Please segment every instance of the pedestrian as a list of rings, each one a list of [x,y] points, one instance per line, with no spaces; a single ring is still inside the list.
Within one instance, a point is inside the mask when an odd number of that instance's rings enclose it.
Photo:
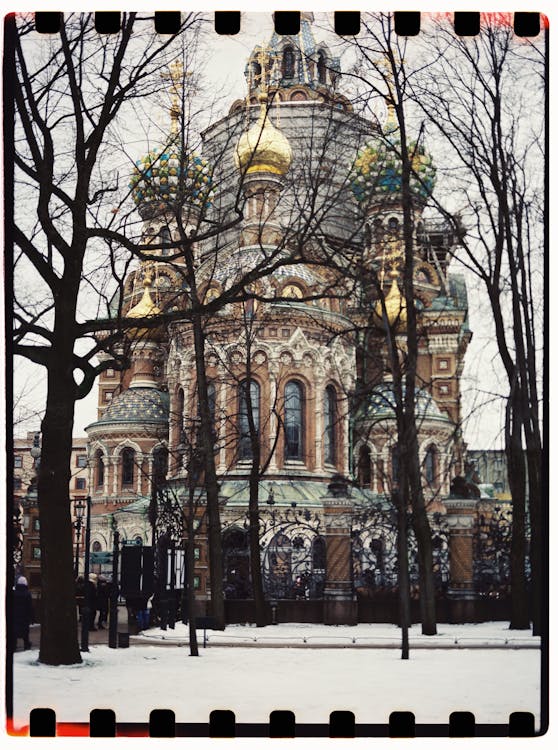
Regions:
[[[97,574],[90,574],[85,585],[85,600],[89,611],[88,615],[89,629],[91,631],[97,630],[95,622],[97,610]]]
[[[76,580],[75,594],[77,607],[78,607],[79,620],[81,623],[85,594],[85,585],[83,576],[78,576]]]
[[[109,585],[106,579],[103,575],[99,575],[97,582],[96,599],[96,604],[98,612],[98,618],[97,625],[98,629],[104,629],[107,623],[109,604]]]
[[[17,580],[13,596],[14,606],[14,635],[13,650],[16,651],[18,638],[22,638],[24,643],[24,650],[31,649],[31,644],[29,634],[30,625],[34,620],[32,598],[28,588],[27,579],[23,576],[19,576]]]

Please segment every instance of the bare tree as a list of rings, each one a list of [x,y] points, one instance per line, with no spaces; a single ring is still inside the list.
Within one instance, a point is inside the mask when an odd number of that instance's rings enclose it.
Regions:
[[[528,628],[532,616],[534,633],[540,633],[544,584],[542,521],[544,514],[541,477],[543,454],[541,422],[541,332],[543,327],[542,290],[544,227],[544,78],[545,52],[543,38],[522,41],[515,37],[510,15],[483,15],[480,33],[473,38],[458,37],[443,23],[435,24],[428,35],[435,61],[425,79],[417,81],[412,95],[446,142],[454,167],[448,175],[448,183],[466,187],[461,194],[461,219],[467,230],[457,257],[483,284],[493,321],[495,337],[507,384],[504,432],[509,481],[513,502],[513,529],[511,543],[512,610],[510,628]],[[531,587],[531,616],[525,565],[526,543],[526,487],[529,491]]]
[[[122,358],[110,357],[95,365],[91,359],[102,349],[110,351],[119,337],[115,332],[101,344],[87,345],[87,337],[101,327],[83,306],[84,279],[96,248],[95,229],[106,223],[107,203],[119,184],[113,170],[102,171],[110,157],[110,134],[127,102],[135,97],[146,96],[154,91],[154,76],[165,62],[173,37],[159,37],[151,31],[152,18],[124,13],[119,34],[98,36],[91,13],[67,17],[59,32],[46,43],[35,34],[33,16],[16,16],[7,20],[6,60],[14,75],[13,98],[15,104],[14,153],[16,194],[13,219],[8,226],[8,238],[14,246],[15,309],[14,353],[47,368],[46,406],[42,426],[42,457],[38,483],[41,524],[42,614],[40,661],[51,664],[81,662],[77,641],[76,611],[73,597],[72,538],[68,484],[75,403],[89,392],[97,374],[108,367],[123,368]],[[196,30],[200,19],[193,13],[184,16],[179,35]],[[146,44],[135,45],[136,36]],[[33,281],[20,283],[25,275]]]

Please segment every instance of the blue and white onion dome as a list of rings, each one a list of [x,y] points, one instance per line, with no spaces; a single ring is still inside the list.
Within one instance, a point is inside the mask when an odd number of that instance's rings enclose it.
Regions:
[[[402,189],[402,178],[401,147],[399,130],[391,127],[384,129],[384,134],[374,143],[368,143],[359,153],[352,167],[351,186],[354,195],[358,203],[373,199],[380,200],[398,197]],[[410,180],[410,187],[413,194],[419,201],[425,203],[432,194],[436,179],[436,171],[430,155],[426,153],[423,147],[415,142],[410,142],[408,146],[412,170]]]
[[[129,184],[134,202],[139,209],[146,208],[164,210],[171,205],[193,205],[203,209],[211,204],[215,190],[210,168],[206,159],[194,152],[183,152],[172,140],[166,147],[154,149],[137,161]]]

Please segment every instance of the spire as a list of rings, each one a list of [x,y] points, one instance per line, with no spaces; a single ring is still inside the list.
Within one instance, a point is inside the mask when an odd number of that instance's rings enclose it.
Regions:
[[[169,110],[171,119],[170,132],[173,137],[179,132],[179,121],[181,108],[180,105],[180,91],[183,86],[184,68],[181,60],[177,59],[169,65],[168,70],[161,73],[161,78],[165,81],[169,81],[169,92],[171,95],[171,105]]]

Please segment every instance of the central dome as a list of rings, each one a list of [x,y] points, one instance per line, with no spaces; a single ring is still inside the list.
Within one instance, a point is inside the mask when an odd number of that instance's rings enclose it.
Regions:
[[[285,175],[289,169],[292,161],[292,150],[287,139],[269,120],[267,109],[267,97],[261,101],[260,113],[256,123],[246,132],[241,136],[234,154],[235,165],[240,170],[249,174],[257,172],[266,172],[279,175]]]

